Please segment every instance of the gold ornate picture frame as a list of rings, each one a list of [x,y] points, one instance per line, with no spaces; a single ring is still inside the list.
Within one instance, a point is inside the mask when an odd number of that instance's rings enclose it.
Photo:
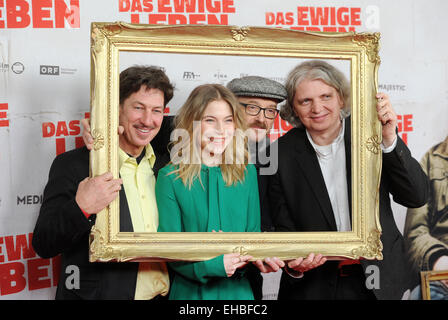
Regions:
[[[190,260],[205,260],[224,253],[237,252],[251,255],[256,259],[275,256],[281,259],[289,259],[305,256],[312,252],[322,254],[330,259],[351,258],[382,259],[381,228],[379,221],[379,190],[381,167],[381,128],[376,113],[377,74],[380,62],[379,53],[379,34],[333,33],[305,32],[274,28],[256,27],[135,25],[124,23],[91,23],[91,126],[94,139],[94,148],[90,154],[91,177],[110,172],[118,178],[118,138],[117,134],[119,99],[119,62],[120,52],[149,52],[192,55],[221,55],[225,56],[344,60],[350,62],[352,140],[352,185],[357,187],[352,188],[352,232],[307,232],[285,233],[281,232],[247,233],[139,233],[119,232],[119,198],[98,214],[90,238],[90,261]]]
[[[431,300],[431,286],[430,286],[432,281],[445,281],[445,285],[446,290],[448,290],[448,286],[446,286],[446,284],[448,281],[448,270],[441,270],[437,271],[421,271],[420,275],[421,277],[421,281],[422,299],[425,300]],[[448,295],[443,298],[448,299]]]

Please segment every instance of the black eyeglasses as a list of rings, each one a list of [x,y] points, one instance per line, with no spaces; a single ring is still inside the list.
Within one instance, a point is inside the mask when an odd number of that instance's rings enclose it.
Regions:
[[[264,116],[269,119],[275,119],[279,112],[277,109],[269,108],[263,108],[259,106],[252,104],[247,104],[239,102],[245,108],[245,112],[249,115],[255,116],[259,114],[261,110],[263,110]]]

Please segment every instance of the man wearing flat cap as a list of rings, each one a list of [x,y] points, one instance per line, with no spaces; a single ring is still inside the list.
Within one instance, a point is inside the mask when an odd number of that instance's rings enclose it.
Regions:
[[[251,161],[255,164],[258,175],[258,180],[261,216],[261,231],[275,231],[273,225],[271,218],[271,206],[268,194],[269,184],[269,176],[275,174],[278,163],[277,158],[278,152],[271,147],[268,135],[279,112],[278,105],[287,98],[287,91],[283,85],[273,80],[267,78],[256,76],[248,76],[234,79],[226,85],[237,97],[241,105],[244,109],[245,120],[249,130],[248,134],[251,157]],[[257,300],[262,298],[262,289],[263,279],[261,275],[258,271],[265,273],[275,272],[287,265],[280,259],[274,257],[261,260],[255,262],[259,270],[252,270],[248,275],[254,292],[254,296]],[[314,260],[314,254],[310,254],[307,259],[312,261],[317,266],[323,264],[325,260],[318,261]],[[286,269],[286,272],[294,277],[296,276]]]
[[[259,193],[261,216],[261,231],[274,231],[272,222],[270,209],[271,207],[268,195],[269,174],[273,174],[277,168],[272,168],[271,163],[276,164],[277,151],[269,149],[270,141],[268,135],[279,112],[278,105],[287,98],[287,92],[283,85],[273,80],[267,78],[256,76],[248,76],[240,78],[236,78],[230,81],[227,86],[237,97],[241,105],[244,109],[244,115],[248,130],[249,147],[252,164],[253,162],[257,170]],[[256,301],[262,299],[262,292],[263,278],[258,269],[252,268],[248,275]],[[260,261],[257,261],[259,269],[264,268],[266,273],[278,271],[285,264],[281,260],[274,258],[272,259],[265,259],[264,264]]]
[[[273,172],[269,172],[268,168],[272,168],[271,164],[277,162],[272,158],[277,156],[277,152],[269,152],[270,141],[268,135],[279,112],[277,105],[287,98],[287,93],[283,85],[273,80],[257,76],[246,76],[248,77],[236,78],[229,82],[227,86],[237,97],[241,105],[244,109],[245,120],[249,129],[248,134],[251,160],[257,168],[259,188],[261,215],[261,231],[273,231],[272,221],[271,220],[269,198],[267,197],[268,183],[268,174],[274,174],[276,167]]]

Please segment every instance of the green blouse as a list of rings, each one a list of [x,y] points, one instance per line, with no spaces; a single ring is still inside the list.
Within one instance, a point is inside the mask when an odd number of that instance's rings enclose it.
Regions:
[[[229,186],[225,186],[220,167],[208,167],[202,164],[201,171],[201,183],[197,178],[190,190],[183,183],[177,174],[167,175],[174,170],[174,165],[168,165],[159,171],[156,186],[156,196],[159,215],[159,232],[209,232],[222,230],[224,232],[260,232],[260,213],[258,187],[256,170],[253,165],[248,165],[244,182]],[[230,279],[226,274],[223,262],[223,254],[210,260],[197,262],[173,262],[168,264],[175,272],[170,291],[169,299],[204,300],[234,300],[238,299],[249,300],[253,299],[253,294],[248,279],[244,276],[244,272],[236,272]]]

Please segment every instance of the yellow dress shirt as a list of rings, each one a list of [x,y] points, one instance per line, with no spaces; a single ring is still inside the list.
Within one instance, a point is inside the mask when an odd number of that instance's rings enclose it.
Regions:
[[[158,224],[158,211],[155,196],[155,177],[152,168],[156,159],[154,152],[150,144],[145,147],[145,155],[138,165],[135,158],[131,157],[119,148],[119,163],[120,173],[127,200],[134,232],[157,232]],[[135,300],[142,300],[151,299],[160,294],[165,296],[169,290],[169,279],[166,264],[162,263],[151,263],[145,262],[139,264],[136,287]]]

